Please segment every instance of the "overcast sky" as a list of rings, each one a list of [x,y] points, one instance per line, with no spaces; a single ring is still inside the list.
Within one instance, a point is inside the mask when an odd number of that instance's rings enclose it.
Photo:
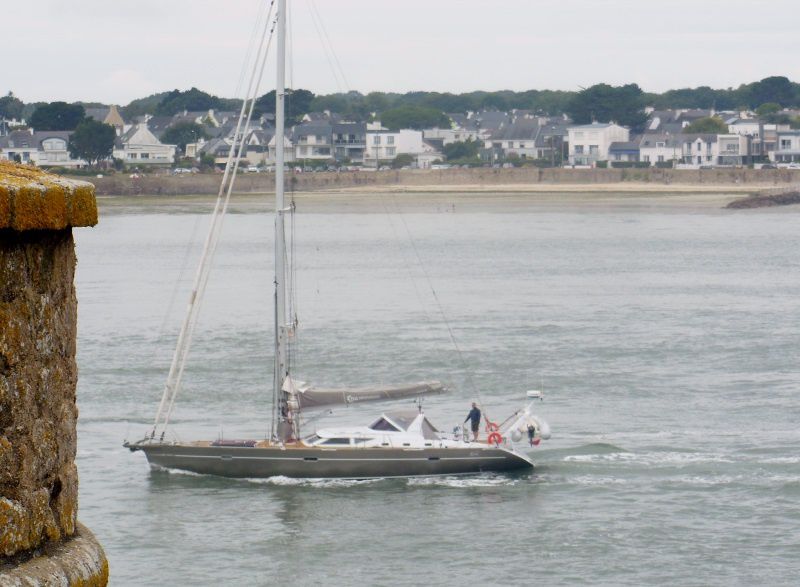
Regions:
[[[625,0],[290,0],[294,85],[320,93],[351,90],[405,91],[422,90],[461,92],[473,90],[574,89],[600,82],[616,84],[635,82],[648,92],[701,85],[726,88],[777,74],[800,80],[800,0],[671,0],[664,2]],[[155,92],[195,86],[221,96],[234,97],[260,0],[137,0],[131,3],[108,0],[38,0],[15,4],[15,18],[3,23],[5,54],[0,75],[0,92],[12,91],[25,101],[92,100],[122,104]],[[311,15],[316,6],[345,76],[334,74]]]

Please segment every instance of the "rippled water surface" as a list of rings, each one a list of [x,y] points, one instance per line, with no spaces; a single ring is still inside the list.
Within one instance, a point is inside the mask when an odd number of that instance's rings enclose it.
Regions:
[[[296,364],[297,376],[325,385],[443,379],[452,385],[452,393],[427,400],[426,413],[445,430],[462,421],[477,391],[493,417],[500,418],[523,402],[525,389],[544,387],[546,398],[539,410],[553,428],[553,438],[532,453],[539,467],[532,473],[432,479],[358,481],[230,480],[149,469],[142,454],[125,452],[120,443],[143,436],[155,414],[206,225],[205,206],[106,205],[98,227],[78,230],[80,519],[94,530],[108,551],[114,585],[328,585],[577,584],[796,585],[800,556],[800,411],[797,400],[800,383],[800,209],[730,212],[711,207],[626,205],[478,204],[441,195],[430,201],[384,196],[377,205],[348,201],[337,207],[300,201],[296,218],[297,304],[301,325]],[[238,206],[228,218],[175,421],[180,438],[263,437],[270,409],[272,218],[264,204]],[[366,423],[382,406],[343,409],[312,424]],[[454,348],[431,288],[435,290],[462,354]]]

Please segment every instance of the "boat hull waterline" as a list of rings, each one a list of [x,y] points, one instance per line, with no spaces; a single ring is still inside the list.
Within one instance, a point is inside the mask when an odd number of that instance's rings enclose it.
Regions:
[[[127,445],[132,451],[143,450],[150,464],[169,469],[177,469],[202,474],[236,478],[265,478],[281,476],[293,478],[326,478],[357,479],[476,474],[484,472],[502,472],[533,468],[533,462],[527,457],[509,448],[488,446],[456,448],[371,448],[367,449],[349,448],[324,449],[304,447],[229,447],[150,443]]]

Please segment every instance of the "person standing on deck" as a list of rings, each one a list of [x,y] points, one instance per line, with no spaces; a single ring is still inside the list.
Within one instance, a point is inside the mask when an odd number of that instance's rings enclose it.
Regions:
[[[472,408],[468,414],[464,422],[471,421],[471,428],[473,436],[473,441],[478,441],[480,423],[481,417],[481,411],[477,406],[475,402],[472,403]]]

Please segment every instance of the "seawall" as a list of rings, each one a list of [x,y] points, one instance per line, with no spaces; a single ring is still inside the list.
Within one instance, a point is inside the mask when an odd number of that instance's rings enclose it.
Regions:
[[[291,173],[287,187],[299,191],[330,191],[377,188],[396,186],[410,189],[428,186],[478,186],[489,187],[535,185],[540,186],[638,184],[644,186],[664,185],[685,185],[703,187],[718,186],[721,190],[728,186],[752,186],[754,190],[772,187],[786,187],[800,182],[800,170],[778,169],[735,169],[731,168],[690,170],[662,169],[610,169],[518,168],[506,169],[474,168],[470,169],[374,171],[346,172]],[[164,195],[217,194],[221,177],[217,174],[150,175],[135,177],[123,174],[117,174],[92,179],[98,195]],[[274,173],[241,173],[236,180],[235,191],[239,193],[267,192],[274,189]]]

